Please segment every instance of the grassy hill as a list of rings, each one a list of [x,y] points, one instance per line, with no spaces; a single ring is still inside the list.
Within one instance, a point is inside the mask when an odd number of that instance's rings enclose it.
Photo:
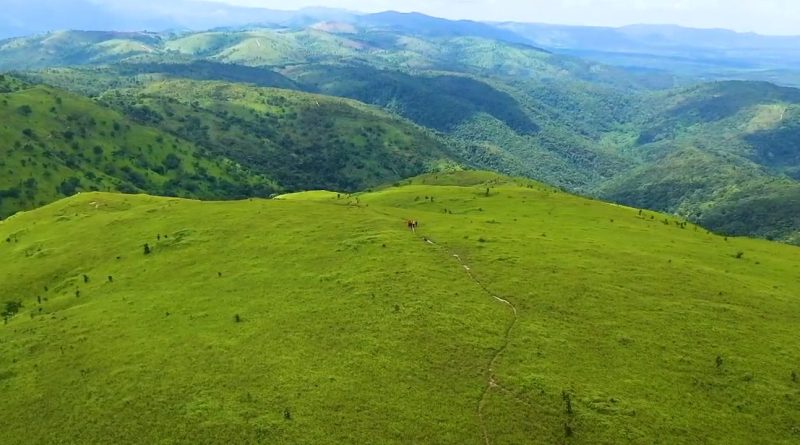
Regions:
[[[0,41],[0,71],[45,68],[45,67],[113,63],[141,56],[153,55],[158,51],[161,45],[162,36],[153,33],[137,32],[88,31],[60,31],[45,34]]]
[[[0,326],[0,386],[4,436],[8,444],[112,441],[116,443],[540,443],[605,444],[628,443],[795,443],[800,436],[797,326],[800,250],[759,240],[720,237],[670,217],[571,196],[530,181],[472,172],[450,175],[425,176],[374,192],[355,195],[317,192],[288,195],[281,199],[218,203],[101,193],[82,194],[0,222],[1,290],[7,322]],[[405,228],[408,217],[421,222],[416,234]]]
[[[257,195],[265,196],[279,189],[274,182],[249,172],[225,157],[211,157],[191,143],[154,128],[134,123],[130,118],[85,98],[51,87],[27,85],[12,77],[0,75],[0,170],[0,217],[6,217],[17,211],[34,208],[80,191],[97,191],[146,192],[156,194],[212,199],[235,198]]]
[[[255,171],[276,179],[283,186],[291,190],[326,188],[354,191],[445,167],[458,160],[457,154],[440,138],[425,129],[375,108],[354,101],[291,91],[215,82],[202,82],[186,80],[167,80],[147,84],[141,88],[111,91],[100,99],[142,122],[151,124],[191,141],[213,153],[230,158]]]

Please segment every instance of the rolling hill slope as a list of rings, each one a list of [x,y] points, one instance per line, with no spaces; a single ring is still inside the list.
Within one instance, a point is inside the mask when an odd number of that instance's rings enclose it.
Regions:
[[[154,128],[134,123],[130,118],[85,98],[50,87],[27,85],[12,77],[0,76],[0,167],[0,217],[6,217],[17,211],[34,208],[80,191],[98,190],[102,191],[143,192],[173,196],[196,197],[210,199],[238,198],[257,195],[266,196],[279,189],[275,183],[249,171],[221,156],[209,156],[195,145]]]
[[[425,129],[381,110],[355,101],[291,91],[216,82],[202,82],[186,80],[165,80],[126,90],[114,90],[102,96],[101,101],[118,108],[139,121],[160,127],[205,148],[212,153],[231,158],[256,172],[272,177],[289,190],[300,190],[326,188],[355,191],[454,165],[459,161],[459,154],[443,140]]]
[[[6,443],[116,442],[291,443],[661,443],[794,444],[800,436],[797,326],[800,252],[794,247],[747,239],[724,239],[669,217],[570,196],[533,182],[473,172],[423,177],[371,193],[351,195],[317,192],[289,195],[277,200],[216,203],[98,193],[82,194],[0,223],[1,285],[6,323],[0,327],[0,406]],[[421,221],[416,234],[405,228],[407,217]]]
[[[717,82],[652,96],[642,107],[648,111],[637,121],[638,135],[634,147],[641,160],[637,167],[609,181],[601,187],[600,196],[634,206],[651,208],[678,213],[720,232],[736,235],[750,234],[796,243],[800,242],[800,220],[794,216],[800,214],[800,185],[798,171],[800,160],[797,142],[800,138],[800,90],[780,87],[761,82]]]

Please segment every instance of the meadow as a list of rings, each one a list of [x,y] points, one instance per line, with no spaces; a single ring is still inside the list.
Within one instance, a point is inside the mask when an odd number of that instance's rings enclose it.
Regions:
[[[747,238],[725,238],[673,217],[573,196],[533,181],[479,172],[426,175],[365,193],[307,192],[266,200],[214,202],[103,193],[83,193],[0,222],[0,290],[6,322],[0,326],[0,407],[4,443],[345,443],[792,444],[800,440],[800,341],[797,336],[800,252],[796,247]],[[420,221],[415,233],[406,228],[408,218]]]

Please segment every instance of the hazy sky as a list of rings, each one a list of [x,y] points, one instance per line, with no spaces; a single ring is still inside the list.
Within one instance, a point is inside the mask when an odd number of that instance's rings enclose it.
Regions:
[[[290,0],[215,0],[231,4],[264,7],[274,9],[295,9],[308,6],[328,6],[367,12],[390,10],[422,12],[436,16],[456,19],[463,18],[487,21],[503,21],[507,20],[550,23],[615,26],[640,23],[673,24],[704,28],[717,27],[768,34],[800,35],[800,0]]]

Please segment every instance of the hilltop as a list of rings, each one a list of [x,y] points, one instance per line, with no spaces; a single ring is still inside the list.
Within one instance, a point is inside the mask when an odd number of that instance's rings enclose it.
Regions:
[[[451,443],[795,443],[800,433],[796,415],[800,393],[797,327],[800,252],[794,247],[751,239],[723,238],[672,217],[572,196],[532,181],[473,171],[420,177],[368,193],[301,192],[273,200],[213,202],[102,193],[81,194],[0,222],[0,287],[8,323],[0,326],[0,400],[7,443],[112,442]],[[420,221],[416,234],[405,228],[408,217]]]

